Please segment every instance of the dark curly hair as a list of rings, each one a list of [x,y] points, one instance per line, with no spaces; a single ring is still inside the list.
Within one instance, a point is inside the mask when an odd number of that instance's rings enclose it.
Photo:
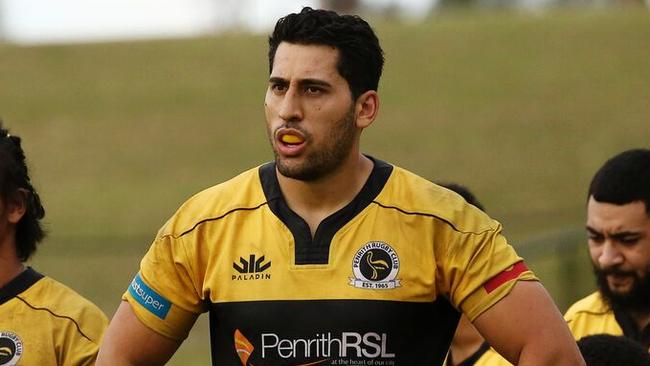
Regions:
[[[611,158],[600,168],[591,181],[587,198],[592,197],[597,201],[619,205],[627,204],[636,201],[641,201],[645,203],[646,213],[650,214],[650,150],[646,149],[632,149],[623,152]]]
[[[650,355],[646,349],[640,344],[624,336],[617,336],[609,334],[597,334],[586,336],[577,341],[578,346],[585,361],[587,366],[646,366],[650,365]]]
[[[339,52],[339,58],[337,69],[340,75],[347,81],[354,100],[368,90],[377,90],[384,63],[384,56],[377,37],[368,23],[358,16],[348,15],[340,15],[333,11],[323,10],[316,10],[305,6],[300,13],[293,13],[279,19],[276,24],[273,32],[269,38],[269,74],[272,70],[275,54],[281,42],[306,45],[326,45],[336,48]]]
[[[31,183],[24,153],[21,146],[21,137],[9,134],[8,130],[4,128],[0,119],[0,197],[5,203],[19,198],[18,192],[21,188],[27,192],[26,201],[26,212],[16,226],[16,248],[19,259],[24,262],[35,252],[37,243],[41,241],[46,234],[39,221],[44,217],[45,212],[38,195]]]

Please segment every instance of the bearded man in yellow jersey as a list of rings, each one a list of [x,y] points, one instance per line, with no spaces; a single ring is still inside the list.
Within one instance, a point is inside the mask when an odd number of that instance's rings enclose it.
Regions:
[[[378,85],[383,66],[383,53],[373,29],[360,17],[307,8],[279,19],[269,41],[269,77],[264,106],[267,132],[276,160],[249,170],[224,183],[211,187],[188,200],[158,233],[111,322],[98,357],[98,365],[163,364],[170,358],[201,312],[209,312],[213,365],[442,365],[461,309],[495,348],[513,362],[523,365],[583,365],[577,346],[552,300],[501,234],[500,225],[459,196],[416,175],[360,151],[360,134],[375,121],[379,108]]]
[[[575,339],[601,333],[625,336],[639,343],[646,349],[650,350],[650,149],[633,149],[621,153],[608,160],[595,175],[589,187],[587,210],[587,220],[588,246],[599,290],[570,306],[565,316]]]
[[[66,286],[24,265],[45,235],[40,223],[45,213],[39,197],[31,183],[20,138],[9,134],[0,121],[0,366],[27,365],[93,365],[103,333],[109,321],[99,308]]]

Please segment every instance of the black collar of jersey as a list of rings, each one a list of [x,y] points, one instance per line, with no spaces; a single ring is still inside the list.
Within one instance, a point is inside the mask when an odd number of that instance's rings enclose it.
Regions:
[[[330,243],[335,233],[371,203],[384,187],[393,169],[392,165],[377,159],[367,156],[373,161],[374,165],[373,169],[365,184],[353,200],[343,208],[324,219],[318,226],[313,238],[308,225],[301,217],[289,208],[282,194],[276,174],[275,162],[271,162],[261,166],[259,171],[262,187],[270,209],[289,229],[293,233],[295,244],[295,264],[328,264]]]
[[[637,325],[633,318],[626,312],[624,310],[615,308],[613,310],[615,318],[618,324],[619,324],[623,331],[624,336],[633,340],[639,343],[647,349],[650,348],[650,325],[647,325],[643,330],[639,330]]]
[[[35,271],[35,270],[30,267],[29,267],[21,273],[2,288],[0,288],[0,305],[15,297],[29,288],[38,281],[45,276]]]

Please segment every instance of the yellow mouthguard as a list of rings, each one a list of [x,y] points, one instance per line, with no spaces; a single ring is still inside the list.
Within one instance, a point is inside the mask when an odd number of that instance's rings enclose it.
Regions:
[[[282,136],[281,141],[286,143],[293,144],[297,144],[303,142],[303,139],[295,135],[287,134],[286,134]]]

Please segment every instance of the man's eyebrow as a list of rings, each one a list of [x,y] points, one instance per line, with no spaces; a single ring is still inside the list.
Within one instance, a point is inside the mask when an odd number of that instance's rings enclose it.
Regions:
[[[602,236],[603,234],[595,229],[589,226],[586,226],[586,229],[590,234]]]
[[[278,84],[287,84],[289,83],[288,80],[284,79],[280,77],[270,77],[269,79],[269,83]]]
[[[612,238],[619,239],[639,237],[643,235],[642,234],[641,232],[627,231],[622,231],[624,232],[620,232],[612,234],[611,235]]]
[[[618,239],[637,236],[641,236],[642,234],[641,232],[629,231],[623,231],[619,232],[613,233],[609,235],[611,238]],[[590,234],[600,236],[604,236],[604,234],[589,226],[586,226],[586,229]]]
[[[327,88],[331,87],[331,84],[323,80],[317,79],[313,79],[310,78],[306,79],[302,79],[298,81],[299,85],[303,87],[306,86],[316,86],[327,87]],[[285,79],[281,77],[269,77],[269,83],[276,84],[285,85],[289,84],[289,80]]]
[[[316,86],[331,87],[331,84],[323,80],[317,79],[303,79],[298,82],[302,86],[308,86],[306,85],[312,86]]]

